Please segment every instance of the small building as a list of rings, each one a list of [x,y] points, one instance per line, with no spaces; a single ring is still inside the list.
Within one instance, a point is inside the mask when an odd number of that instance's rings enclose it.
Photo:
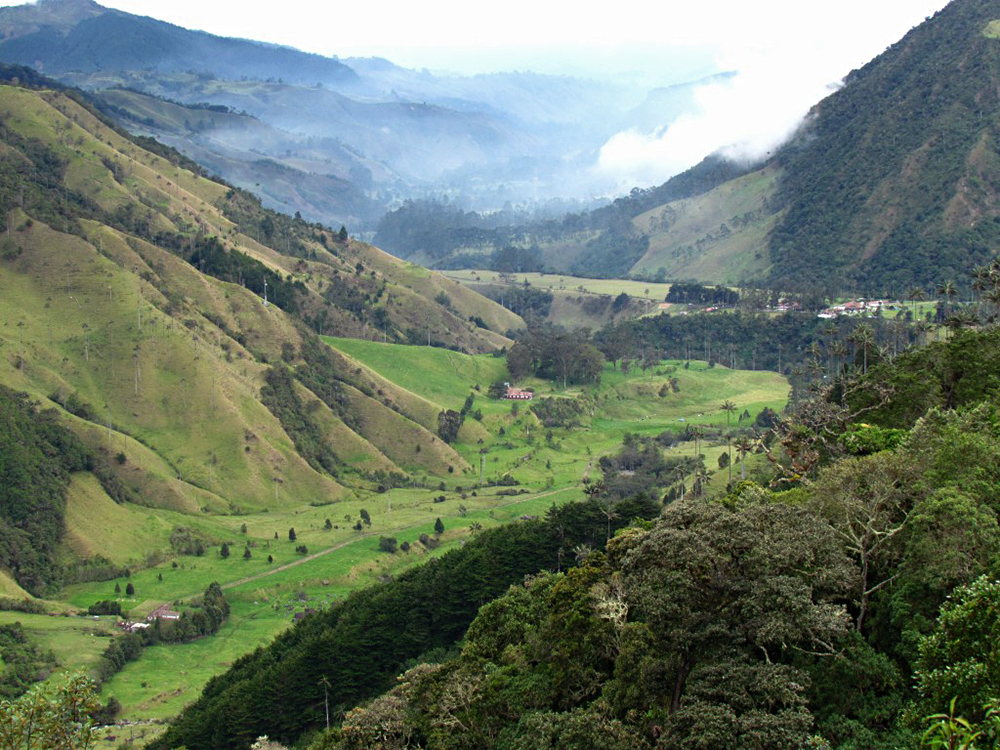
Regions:
[[[146,616],[146,621],[150,623],[158,619],[173,620],[177,620],[181,617],[180,613],[169,609],[169,605],[165,603]]]
[[[505,384],[507,388],[504,398],[512,400],[532,400],[534,395],[533,391],[528,390],[524,390]]]

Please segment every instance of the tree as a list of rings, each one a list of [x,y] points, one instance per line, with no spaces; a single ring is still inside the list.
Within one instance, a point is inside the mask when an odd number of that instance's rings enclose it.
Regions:
[[[267,558],[267,562],[269,563],[273,563],[273,557],[270,553]]]
[[[868,364],[868,355],[869,349],[875,344],[874,332],[871,326],[866,323],[860,323],[851,333],[848,338],[855,346],[862,348],[863,358],[863,374],[867,374]]]
[[[653,707],[646,701],[664,701],[656,715],[670,740],[663,747],[731,748],[736,747],[778,748],[803,746],[811,723],[803,693],[804,675],[781,655],[794,648],[834,654],[833,640],[847,632],[848,618],[843,606],[836,604],[852,575],[852,567],[827,524],[808,511],[778,504],[752,503],[733,512],[717,504],[675,503],[666,508],[660,522],[651,532],[631,537],[616,537],[608,553],[621,562],[621,583],[633,634],[649,644],[633,656],[634,662],[604,694],[611,696],[616,712],[636,711],[640,716]],[[637,675],[650,675],[657,669],[653,690],[629,689]]]
[[[345,243],[349,237],[348,232],[346,226],[342,225],[338,233],[338,239],[341,243]]]
[[[395,554],[398,546],[397,539],[393,537],[380,537],[379,542],[379,550],[391,554]]]
[[[437,536],[439,536],[445,531],[445,527],[440,517],[438,517],[435,522],[434,527],[434,531]]]
[[[899,570],[895,563],[901,550],[895,539],[906,527],[912,508],[912,500],[907,489],[906,474],[910,469],[890,453],[882,452],[868,456],[844,459],[826,470],[817,482],[810,498],[810,504],[814,511],[828,520],[858,565],[857,585],[854,592],[858,613],[856,625],[858,631],[862,631],[872,595],[896,580]]]
[[[114,590],[115,594],[120,594],[122,590],[120,584],[116,582]]]
[[[251,551],[249,547],[245,547],[244,553],[243,556],[244,560],[248,560],[251,559],[252,555]]]
[[[453,442],[457,439],[459,431],[464,421],[464,416],[458,412],[450,409],[447,409],[440,412],[438,416],[438,426],[437,431],[439,436],[444,442],[449,444]]]
[[[227,543],[222,543],[220,550],[220,555],[224,560],[230,556],[230,551],[229,547]]]
[[[92,715],[100,708],[94,682],[79,673],[62,679],[55,687],[48,683],[37,685],[15,701],[0,701],[0,747],[11,750],[89,750],[95,747],[97,739],[94,735]]]
[[[331,520],[327,518],[324,523],[324,529],[327,530],[331,530],[333,527]]]
[[[359,512],[360,519],[365,525],[371,527],[372,523],[371,517],[369,513],[366,509],[362,508]]]
[[[731,416],[737,409],[736,405],[731,400],[727,399],[722,404],[720,408],[726,412],[727,422],[727,453],[728,459],[727,463],[728,469],[728,481],[732,481],[732,459],[731,455],[732,435],[730,429],[730,424]]]
[[[129,582],[126,587],[125,592],[127,596],[131,597],[135,595],[135,588],[132,582]]]
[[[942,607],[935,630],[921,641],[915,672],[922,713],[945,712],[953,699],[955,713],[973,722],[982,721],[985,707],[1000,696],[1000,673],[996,668],[1000,647],[997,635],[1000,630],[1000,583],[984,575],[966,587],[960,587]]]
[[[296,541],[297,537],[294,528],[290,528],[288,534],[288,539],[293,542]]]

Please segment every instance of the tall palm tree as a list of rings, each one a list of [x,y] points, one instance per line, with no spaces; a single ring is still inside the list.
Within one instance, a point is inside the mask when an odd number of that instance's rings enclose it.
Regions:
[[[739,457],[741,461],[741,480],[745,480],[746,476],[745,462],[747,454],[753,451],[756,446],[756,441],[747,435],[743,435],[736,442]]]
[[[830,354],[837,366],[831,368],[834,376],[839,375],[843,362],[847,355],[847,348],[843,342],[839,340],[835,340],[830,347]]]
[[[863,349],[863,373],[867,374],[868,356],[869,348],[873,346],[875,341],[873,328],[868,323],[860,323],[852,332],[848,338],[858,347]]]
[[[923,288],[915,286],[909,290],[908,295],[912,301],[912,311],[911,313],[914,320],[917,319],[916,307],[918,302],[926,298],[926,294]]]
[[[957,294],[957,288],[952,280],[947,280],[938,285],[937,290],[939,298],[939,304],[941,307],[941,313],[938,317],[939,321],[943,318],[946,318],[951,305],[950,303]],[[943,333],[943,327],[938,330]]]
[[[731,442],[732,434],[730,430],[730,422],[731,416],[737,409],[736,405],[731,400],[727,399],[723,403],[720,408],[726,412],[727,420],[727,451],[729,460],[728,469],[728,476],[730,483],[732,479],[732,459]]]

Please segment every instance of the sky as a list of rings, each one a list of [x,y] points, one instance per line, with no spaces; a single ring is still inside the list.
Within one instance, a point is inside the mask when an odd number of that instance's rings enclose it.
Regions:
[[[473,3],[468,0],[371,0],[367,2],[329,3],[314,0],[244,1],[238,7],[216,0],[99,0],[103,5],[222,35],[269,41],[333,57],[380,56],[406,67],[471,74],[511,70],[610,78],[650,87],[696,79],[713,71],[738,71],[728,82],[699,89],[696,109],[667,127],[651,132],[626,131],[613,135],[602,148],[594,169],[604,180],[625,185],[656,184],[720,149],[736,158],[756,158],[775,148],[802,122],[810,107],[833,90],[847,73],[867,62],[946,4],[946,0],[848,0],[820,3],[810,0],[653,0],[622,0],[590,4],[564,0],[507,0],[503,3]]]

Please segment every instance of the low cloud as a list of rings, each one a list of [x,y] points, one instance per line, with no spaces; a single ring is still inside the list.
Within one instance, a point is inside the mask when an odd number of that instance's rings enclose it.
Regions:
[[[633,186],[659,184],[716,152],[741,160],[763,158],[793,135],[812,106],[836,89],[849,71],[861,66],[904,35],[911,28],[945,4],[945,0],[894,0],[874,5],[868,0],[846,0],[835,10],[820,10],[815,4],[788,0],[767,0],[761,5],[728,6],[720,0],[717,13],[728,9],[719,48],[725,51],[716,63],[719,70],[737,71],[729,80],[713,82],[697,90],[694,107],[671,124],[651,132],[625,131],[615,134],[602,146],[594,172],[619,190]]]
[[[667,127],[644,133],[633,130],[620,132],[611,137],[600,150],[596,171],[621,189],[636,185],[658,184],[696,164],[709,154],[718,152],[735,160],[746,161],[765,157],[788,139],[796,130],[813,105],[836,88],[837,82],[762,60],[727,80],[712,83],[695,90],[695,110],[682,115]]]

